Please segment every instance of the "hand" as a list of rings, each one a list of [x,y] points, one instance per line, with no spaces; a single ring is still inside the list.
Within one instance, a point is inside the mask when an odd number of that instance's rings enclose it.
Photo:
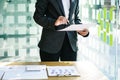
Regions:
[[[59,16],[55,23],[55,27],[56,26],[63,24],[67,24],[68,20],[69,19],[67,19],[63,16]]]
[[[77,31],[78,33],[79,34],[84,37],[85,36],[88,34],[89,34],[88,28],[87,30],[85,27],[85,29]]]

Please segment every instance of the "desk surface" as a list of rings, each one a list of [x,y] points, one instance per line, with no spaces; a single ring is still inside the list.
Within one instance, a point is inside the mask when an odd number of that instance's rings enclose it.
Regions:
[[[49,80],[109,80],[104,74],[95,67],[92,63],[88,62],[10,62],[8,63],[0,63],[2,65],[40,65],[55,66],[66,66],[64,65],[68,66],[72,65],[76,66],[76,67],[78,70],[80,74],[80,77],[49,77]]]

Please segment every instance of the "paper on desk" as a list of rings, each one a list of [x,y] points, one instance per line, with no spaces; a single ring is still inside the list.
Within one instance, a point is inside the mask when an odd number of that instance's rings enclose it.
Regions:
[[[0,80],[2,80],[3,74],[4,76],[4,71],[0,70]]]
[[[120,75],[120,68],[118,68],[118,75]],[[118,80],[120,80],[120,76],[118,76]]]
[[[45,69],[46,71],[46,65],[26,65],[26,71],[37,71],[44,70]]]
[[[82,29],[87,28],[88,30],[88,28],[96,26],[98,24],[92,24],[88,23],[90,24],[74,24],[67,27],[63,29],[57,31],[71,31],[84,30]]]
[[[41,65],[28,65],[29,66],[24,65],[26,66],[14,66],[10,68],[10,69],[6,71],[3,77],[3,80],[14,80],[18,79],[23,80],[33,80],[40,79],[45,80],[43,79],[48,79],[47,73],[46,70],[46,66],[42,66],[42,67],[41,69]],[[36,66],[38,69],[38,66],[40,67],[39,71],[37,68],[37,72],[36,70]],[[32,70],[31,72],[31,68],[33,68]],[[30,71],[29,69],[30,66]],[[25,69],[28,68],[27,70]]]
[[[47,68],[48,72],[48,76],[80,76],[80,75],[76,68],[74,67],[76,66],[48,66]]]

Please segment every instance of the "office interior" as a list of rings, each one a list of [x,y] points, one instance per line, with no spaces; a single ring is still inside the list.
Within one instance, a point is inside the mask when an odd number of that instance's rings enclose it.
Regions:
[[[109,80],[120,80],[120,35],[119,37],[120,31],[120,0],[80,0],[80,4],[79,5],[80,9],[80,13],[79,15],[83,23],[95,23],[99,24],[97,26],[93,26],[89,28],[90,33],[89,37],[85,38],[84,38],[79,35],[78,36],[78,48],[79,48],[78,52],[77,61],[88,61],[95,65],[95,66],[109,78]],[[33,14],[35,10],[35,4],[36,0],[0,0],[0,62],[38,62],[40,61],[39,54],[39,49],[37,45],[40,39],[42,27],[41,27],[34,22],[33,18]]]

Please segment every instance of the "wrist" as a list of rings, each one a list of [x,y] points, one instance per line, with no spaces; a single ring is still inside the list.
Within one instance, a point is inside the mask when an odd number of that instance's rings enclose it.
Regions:
[[[82,37],[88,37],[89,36],[89,32],[84,36]]]

